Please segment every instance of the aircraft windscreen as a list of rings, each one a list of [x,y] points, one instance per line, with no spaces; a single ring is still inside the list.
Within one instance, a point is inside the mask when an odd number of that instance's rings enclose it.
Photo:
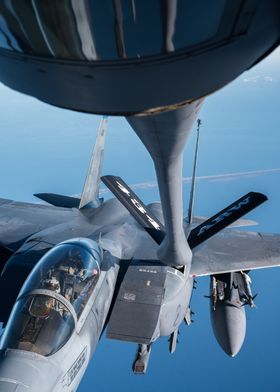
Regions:
[[[55,247],[45,255],[32,273],[27,282],[23,288],[23,293],[30,293],[35,290],[50,290],[64,297],[72,306],[76,312],[78,318],[79,318],[98,280],[100,272],[101,256],[101,251],[97,244],[94,251],[89,252],[88,249],[73,243],[65,243]]]
[[[75,322],[71,313],[66,306],[56,299],[45,295],[35,295],[22,298],[17,303],[11,317],[11,327],[5,330],[1,343],[1,349],[17,349],[34,352],[41,355],[48,356],[53,354],[61,348],[68,340],[71,336],[75,326]]]
[[[42,258],[32,272],[25,283],[10,317],[1,340],[0,349],[12,348],[35,352],[44,356],[52,355],[66,343],[75,329],[75,323],[80,317],[97,283],[100,273],[100,267],[102,260],[102,251],[94,241],[84,239],[75,241],[75,240],[57,245]]]

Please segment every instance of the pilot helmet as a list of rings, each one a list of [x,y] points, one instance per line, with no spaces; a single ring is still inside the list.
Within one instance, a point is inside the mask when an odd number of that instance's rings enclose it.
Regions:
[[[58,293],[60,292],[60,286],[59,282],[57,278],[53,276],[49,279],[45,280],[44,284],[47,290],[48,289],[54,291]]]

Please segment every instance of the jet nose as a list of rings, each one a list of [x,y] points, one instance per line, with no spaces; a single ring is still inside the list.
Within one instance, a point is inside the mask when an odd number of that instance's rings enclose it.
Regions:
[[[211,308],[211,318],[213,330],[217,341],[221,347],[229,356],[234,357],[240,350],[243,344],[245,338],[246,330],[246,316],[244,306],[236,306],[231,303],[226,301],[217,304],[217,306],[215,310]]]
[[[58,367],[54,365],[51,361],[46,358],[34,353],[17,350],[11,350],[7,349],[2,351],[0,357],[0,391],[3,392],[48,392],[52,391],[60,374]]]

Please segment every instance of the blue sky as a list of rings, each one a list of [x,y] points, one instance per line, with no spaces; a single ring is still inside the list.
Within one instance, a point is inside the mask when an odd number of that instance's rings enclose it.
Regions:
[[[180,343],[175,354],[169,355],[167,339],[163,338],[154,345],[148,373],[145,377],[135,377],[130,370],[136,346],[102,339],[80,387],[79,391],[84,392],[96,389],[100,392],[107,391],[167,391],[180,389],[184,391],[220,391],[225,389],[229,392],[238,390],[257,391],[278,391],[280,387],[278,368],[280,356],[279,326],[280,320],[280,270],[272,269],[252,272],[253,291],[258,292],[257,309],[247,311],[247,334],[243,348],[234,360],[226,356],[219,347],[212,333],[209,314],[209,302],[203,296],[208,293],[209,278],[198,279],[198,288],[193,296],[192,307],[195,312],[193,325],[188,328],[182,325],[179,338]],[[38,192],[54,192],[66,194],[76,194],[81,191],[88,163],[98,127],[99,117],[55,108],[34,99],[12,91],[0,84],[1,115],[0,119],[1,141],[0,167],[1,197],[27,201],[36,201],[32,194]],[[207,98],[199,116],[203,120],[198,176],[280,168],[279,141],[280,117],[279,113],[280,91],[280,50],[220,91]],[[200,215],[211,215],[250,190],[260,191],[268,195],[270,201],[248,216],[260,223],[254,230],[280,233],[279,210],[280,172],[255,176],[237,177],[226,181],[198,181],[195,212]],[[155,176],[152,163],[146,151],[123,118],[110,118],[108,130],[103,173],[120,175],[130,184],[155,181]],[[185,153],[184,176],[190,176],[195,137],[193,133],[190,137]],[[137,192],[146,203],[158,199],[157,188],[140,188]],[[184,199],[187,205],[190,185],[184,184]]]

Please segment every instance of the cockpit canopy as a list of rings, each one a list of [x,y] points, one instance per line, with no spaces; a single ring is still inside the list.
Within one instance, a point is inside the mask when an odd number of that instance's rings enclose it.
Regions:
[[[10,348],[32,351],[45,356],[52,355],[68,341],[75,327],[75,323],[80,317],[97,283],[100,273],[100,268],[102,261],[102,251],[96,242],[86,239],[77,239],[65,242],[56,246],[43,257],[29,276],[20,293],[9,320],[1,342],[1,349]]]
[[[64,297],[74,308],[78,318],[79,318],[88,299],[92,292],[99,277],[102,254],[100,247],[95,242],[85,239],[77,241],[68,241],[60,244],[55,247],[43,257],[32,273],[23,287],[19,296],[34,292],[34,290],[39,294],[39,290],[46,290]]]

